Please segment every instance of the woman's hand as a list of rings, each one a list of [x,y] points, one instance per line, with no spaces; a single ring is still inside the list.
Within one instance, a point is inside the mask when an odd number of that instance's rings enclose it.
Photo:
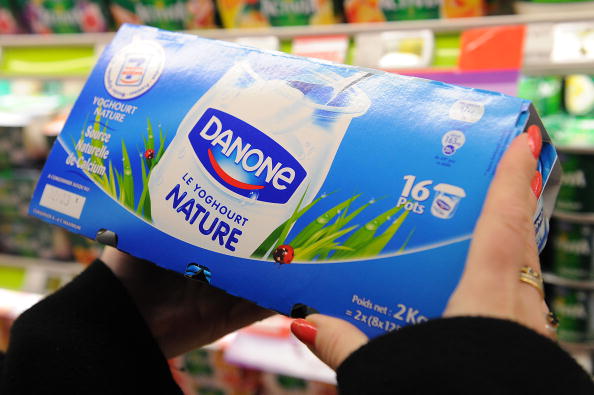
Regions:
[[[524,266],[532,267],[537,273],[541,272],[536,243],[533,217],[536,207],[536,195],[540,195],[542,184],[542,177],[536,170],[536,158],[530,154],[530,135],[524,134],[515,139],[500,163],[475,230],[463,276],[444,313],[446,317],[466,315],[479,315],[512,320],[522,324],[544,335],[552,334],[546,329],[548,309],[541,294],[533,287],[519,281],[520,269]],[[539,156],[541,142],[539,133],[534,155]]]
[[[531,127],[528,132],[517,137],[501,159],[475,230],[463,275],[444,312],[444,317],[465,316],[486,316],[516,321],[544,335],[552,334],[546,328],[546,314],[548,310],[538,289],[519,281],[520,269],[526,265],[540,273],[533,220],[537,197],[542,189],[542,176],[535,170],[542,143],[542,139],[538,128]],[[296,336],[310,347],[315,354],[332,368],[336,368],[354,351],[368,341],[367,337],[350,323],[336,318],[315,314],[304,320],[295,320],[291,329]]]
[[[174,357],[190,350],[210,343],[235,330],[267,317],[273,313],[246,300],[233,296],[206,284],[189,280],[178,274],[158,267],[150,262],[140,260],[110,247],[106,247],[100,259],[106,264],[125,286],[132,297],[164,354],[168,358]]]

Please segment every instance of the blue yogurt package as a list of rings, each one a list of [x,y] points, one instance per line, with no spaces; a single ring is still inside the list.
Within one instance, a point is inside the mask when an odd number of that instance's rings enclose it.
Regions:
[[[535,218],[538,247],[543,248],[560,176],[556,153],[530,102],[505,95],[299,57],[140,26],[124,25],[101,55],[52,150],[30,204],[30,214],[189,277],[195,278],[274,310],[295,315],[309,308],[348,320],[371,336],[440,316],[461,275],[474,228],[498,162],[513,138],[531,127],[541,128],[544,143],[539,163],[545,186]]]

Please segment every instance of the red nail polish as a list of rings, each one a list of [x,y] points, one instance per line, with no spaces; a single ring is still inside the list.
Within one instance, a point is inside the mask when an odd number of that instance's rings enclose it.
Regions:
[[[317,333],[317,328],[311,323],[303,319],[297,319],[292,322],[291,326],[291,330],[294,335],[301,341],[306,344],[310,346],[314,346]]]
[[[528,140],[529,146],[535,158],[539,157],[542,145],[542,136],[540,128],[536,125],[532,125],[528,127],[527,132],[529,138]]]
[[[536,171],[531,182],[531,188],[536,197],[539,198],[542,191],[542,183],[543,185],[542,174],[538,171]]]

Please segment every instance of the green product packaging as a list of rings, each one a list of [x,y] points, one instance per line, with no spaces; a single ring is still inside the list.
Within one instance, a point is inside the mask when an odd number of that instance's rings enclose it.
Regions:
[[[552,309],[559,318],[558,336],[559,340],[570,342],[584,342],[592,339],[593,335],[591,328],[590,317],[592,314],[592,308],[593,296],[590,292],[558,286],[552,287]]]
[[[563,212],[585,214],[590,214],[594,217],[594,151],[562,148],[558,147],[560,161],[564,170],[556,207],[559,212]]]
[[[558,275],[567,278],[578,280],[589,280],[594,278],[594,272],[592,250],[594,243],[594,224],[576,222],[557,217],[553,223],[551,230],[551,238],[553,254],[553,272]]]
[[[19,8],[24,19],[32,32],[41,34],[56,33],[104,32],[109,30],[110,24],[109,16],[105,3],[101,0],[19,0]]]
[[[125,23],[129,23],[144,24],[169,30],[184,30],[206,28],[211,28],[215,27],[215,8],[213,0],[112,0],[110,4],[110,9],[112,13],[115,23],[119,26]]]
[[[561,141],[566,135],[565,131],[567,130],[566,127],[571,118],[564,112],[560,112],[555,114],[550,115],[542,116],[543,123],[549,132],[551,137],[556,145],[563,145]]]
[[[430,0],[418,1],[404,0],[393,0],[394,7],[387,7],[383,8],[384,13],[388,21],[409,20],[436,19],[440,17],[440,0]]]
[[[561,77],[555,76],[525,76],[520,79],[518,90],[518,96],[525,99],[532,101],[538,112],[542,117],[559,113],[561,110],[562,99],[561,94]]]
[[[311,25],[332,24],[337,22],[332,0],[217,0],[217,7],[221,17],[222,23],[225,28],[252,28],[274,26],[288,26]]]
[[[313,2],[301,0],[261,0],[261,8],[263,12],[268,18],[269,22],[273,26],[309,25],[309,21],[311,16],[315,11]]]
[[[440,18],[440,0],[422,0],[418,1],[408,0],[386,0],[381,2],[370,0],[344,0],[344,11],[347,22],[352,23],[359,23],[410,20],[435,19]]]
[[[576,117],[571,115],[561,114],[557,114],[544,117],[543,122],[552,129],[551,136],[555,145],[561,146],[570,151],[585,152],[594,152],[594,117]]]

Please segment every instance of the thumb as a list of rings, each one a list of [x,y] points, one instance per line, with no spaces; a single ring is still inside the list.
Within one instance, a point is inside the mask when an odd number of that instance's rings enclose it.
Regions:
[[[298,339],[307,345],[318,358],[333,369],[335,369],[353,352],[369,341],[367,336],[354,326],[346,321],[340,319],[318,314],[313,314],[308,316],[306,320],[302,319],[295,320],[291,325],[291,331]]]

